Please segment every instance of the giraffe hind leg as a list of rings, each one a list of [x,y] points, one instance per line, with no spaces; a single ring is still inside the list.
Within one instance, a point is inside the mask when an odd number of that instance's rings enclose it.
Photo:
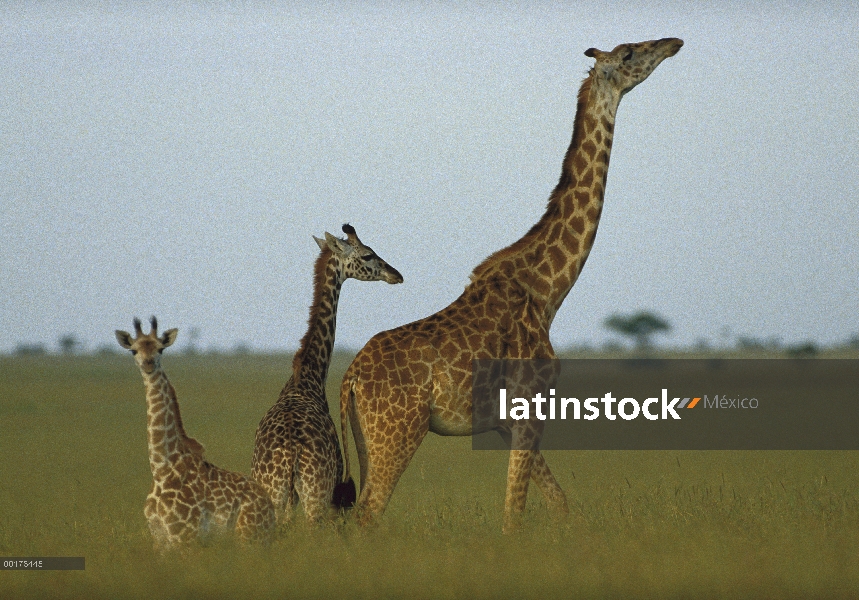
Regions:
[[[384,512],[399,479],[428,431],[429,422],[428,413],[418,427],[411,430],[403,423],[385,432],[386,437],[380,435],[374,439],[371,434],[367,435],[367,459],[366,481],[362,480],[362,489],[356,507],[357,518],[359,525],[367,525],[371,523]]]
[[[367,478],[367,469],[368,465],[367,446],[366,441],[357,416],[354,392],[350,394],[347,409],[349,412],[349,422],[352,433],[356,451],[359,461],[360,486],[358,492],[363,491]],[[349,451],[348,447],[343,447],[344,456]]]
[[[272,502],[278,524],[285,524],[291,521],[293,510],[298,500],[295,488],[295,474],[298,450],[293,445],[290,450],[280,447],[273,450],[268,460],[254,465],[253,478],[270,498]]]
[[[299,464],[295,487],[308,522],[312,524],[317,524],[330,516],[332,502],[336,481],[336,458],[330,457],[326,460],[318,453],[310,453],[306,451],[301,454],[303,459]]]

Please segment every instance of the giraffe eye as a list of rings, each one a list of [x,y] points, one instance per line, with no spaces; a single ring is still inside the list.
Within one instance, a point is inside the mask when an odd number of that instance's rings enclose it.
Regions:
[[[367,261],[372,260],[377,258],[377,256],[373,253],[363,256],[362,258]]]
[[[163,353],[164,349],[165,348],[159,348],[158,351],[159,354]]]
[[[633,57],[634,53],[632,50],[629,50],[627,54],[625,55],[623,59],[624,61],[628,61]]]
[[[137,355],[138,351],[134,349],[131,350],[132,355]]]

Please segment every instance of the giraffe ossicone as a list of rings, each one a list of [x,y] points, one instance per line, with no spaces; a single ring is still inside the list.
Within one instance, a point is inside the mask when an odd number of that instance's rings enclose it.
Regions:
[[[332,509],[351,507],[356,497],[354,481],[343,477],[343,462],[336,428],[330,414],[325,388],[335,337],[337,309],[342,284],[349,278],[365,281],[384,281],[390,284],[402,283],[403,279],[399,272],[384,261],[369,247],[361,242],[352,226],[345,224],[342,229],[347,237],[342,240],[326,232],[325,239],[313,238],[321,250],[314,267],[314,290],[307,330],[293,359],[293,371],[276,402],[262,419],[257,429],[252,464],[252,475],[270,495],[275,505],[278,522],[290,521],[295,506],[300,502],[308,522],[315,523],[326,517]]]
[[[270,542],[274,531],[275,515],[271,500],[262,487],[244,475],[219,468],[205,460],[203,446],[185,433],[175,391],[161,365],[161,353],[176,340],[178,329],[170,329],[158,336],[157,321],[153,315],[150,334],[143,333],[140,319],[134,319],[135,336],[121,330],[114,332],[121,347],[131,351],[140,370],[146,387],[148,446],[153,483],[144,505],[144,513],[157,550],[165,550],[185,546],[194,540],[207,538],[212,534],[234,531],[243,542]]]
[[[571,143],[563,161],[560,180],[550,197],[544,216],[519,240],[488,257],[473,270],[470,283],[452,304],[429,317],[374,336],[357,355],[345,374],[341,389],[341,411],[344,454],[348,458],[348,431],[351,427],[360,461],[360,493],[356,507],[360,523],[368,523],[385,510],[396,484],[428,431],[443,435],[468,435],[482,433],[472,425],[472,359],[555,359],[549,331],[555,315],[577,279],[593,245],[602,208],[617,108],[623,96],[646,78],[665,59],[676,54],[684,43],[679,39],[667,38],[618,46],[609,53],[591,48],[584,53],[596,61],[580,88]],[[504,514],[504,531],[514,530],[525,507],[529,480],[533,479],[555,510],[568,512],[566,498],[539,450],[513,450],[509,457]],[[507,421],[494,428],[505,438],[534,436],[531,422]]]

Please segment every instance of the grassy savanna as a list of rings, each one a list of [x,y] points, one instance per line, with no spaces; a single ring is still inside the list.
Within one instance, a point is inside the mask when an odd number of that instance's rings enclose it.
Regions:
[[[381,524],[365,532],[348,521],[308,531],[299,515],[270,548],[240,548],[228,539],[178,555],[155,556],[141,509],[150,484],[146,446],[144,388],[130,355],[90,357],[0,357],[0,556],[85,556],[87,570],[67,572],[0,571],[0,597],[383,597],[768,597],[772,598],[855,597],[859,594],[859,452],[547,452],[548,460],[570,500],[571,516],[558,521],[546,512],[540,493],[532,485],[524,529],[511,537],[500,534],[507,461],[507,452],[471,451],[471,439],[428,436],[397,488]],[[220,466],[248,474],[256,426],[289,375],[289,356],[189,356],[167,352],[162,362],[178,393],[186,430],[206,446],[208,459]],[[337,388],[350,356],[337,355],[330,372],[328,395],[337,421]]]

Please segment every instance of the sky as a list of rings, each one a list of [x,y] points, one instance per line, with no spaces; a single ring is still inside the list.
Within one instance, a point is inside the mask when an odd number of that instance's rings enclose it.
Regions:
[[[131,328],[132,317],[157,315],[163,327],[179,327],[179,348],[194,336],[199,348],[228,350],[241,345],[260,351],[295,349],[305,330],[317,247],[312,238],[351,222],[365,243],[404,275],[403,285],[346,281],[339,305],[336,347],[357,350],[375,333],[430,315],[459,297],[473,268],[488,255],[523,236],[544,211],[571,137],[577,89],[593,62],[583,51],[664,37],[681,37],[686,45],[622,100],[619,108],[602,220],[587,266],[554,321],[551,334],[555,348],[603,344],[614,337],[602,324],[608,316],[650,309],[673,325],[660,345],[733,345],[737,337],[836,345],[859,333],[859,4],[853,2],[511,2],[507,3],[385,2],[6,2],[0,6],[0,353],[30,343],[56,350],[58,337],[72,333],[88,350],[116,346],[113,330]]]

